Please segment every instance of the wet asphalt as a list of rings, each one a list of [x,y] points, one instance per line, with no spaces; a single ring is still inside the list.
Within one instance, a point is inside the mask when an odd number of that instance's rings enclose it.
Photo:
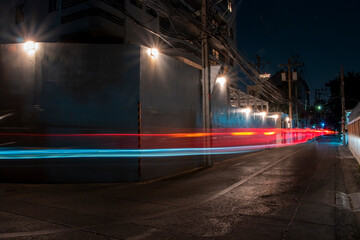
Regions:
[[[336,199],[336,192],[346,192],[346,176],[339,157],[339,142],[335,136],[326,136],[316,140],[294,146],[235,156],[215,164],[212,168],[196,171],[168,179],[141,183],[71,184],[18,184],[0,183],[0,239],[188,239],[358,239],[357,214],[340,206]]]

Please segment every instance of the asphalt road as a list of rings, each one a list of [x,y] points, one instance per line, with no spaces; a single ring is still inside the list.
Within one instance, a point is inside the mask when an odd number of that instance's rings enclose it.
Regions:
[[[160,181],[141,183],[85,184],[0,184],[0,239],[188,239],[345,239],[360,239],[356,213],[343,204],[339,204],[338,192],[346,192],[346,177],[338,153],[338,141],[336,137],[327,136],[307,143],[285,148],[268,150],[232,158],[217,164],[212,168],[194,172],[178,177]],[[353,165],[348,165],[348,169],[354,169]],[[354,184],[351,189],[358,189]]]

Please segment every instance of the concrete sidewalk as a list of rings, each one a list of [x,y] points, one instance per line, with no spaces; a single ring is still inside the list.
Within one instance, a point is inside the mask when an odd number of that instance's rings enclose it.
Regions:
[[[337,209],[336,214],[336,218],[337,234],[340,239],[360,239],[360,168],[358,163],[347,146],[338,146],[338,155],[337,170],[338,168],[336,190],[337,188],[336,201]]]

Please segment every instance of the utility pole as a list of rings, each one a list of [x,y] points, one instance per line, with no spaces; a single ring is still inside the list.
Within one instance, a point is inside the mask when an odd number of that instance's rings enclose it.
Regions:
[[[209,54],[209,47],[207,29],[207,22],[208,0],[202,0],[201,5],[201,11],[202,33],[202,65],[202,102],[203,120],[204,134],[205,132],[204,141],[204,147],[207,149],[211,147],[210,137],[209,133],[211,132],[211,127],[210,104],[211,97],[210,90],[210,77]],[[204,167],[211,167],[212,165],[211,156],[205,150],[204,161]]]
[[[288,62],[288,80],[289,96],[289,117],[290,125],[290,129],[292,129],[292,103],[291,86],[291,60],[289,57]]]
[[[303,67],[303,64],[300,63],[296,61],[296,60],[292,62],[292,58],[290,57],[288,60],[287,66],[288,70],[287,74],[287,80],[285,76],[284,74],[284,79],[286,79],[282,81],[288,81],[288,85],[289,103],[289,118],[290,128],[293,128],[292,119],[292,88],[291,84],[292,80],[298,80],[292,78],[292,67]],[[286,67],[286,64],[279,64],[279,67]],[[297,97],[297,93],[295,96]]]
[[[342,114],[342,127],[343,141],[342,139],[343,145],[346,145],[345,136],[345,123],[346,119],[345,112],[345,102],[344,85],[344,80],[343,65],[341,65],[341,96]]]
[[[294,83],[295,87],[295,106],[296,122],[296,128],[299,128],[299,120],[298,105],[298,85],[297,81]]]

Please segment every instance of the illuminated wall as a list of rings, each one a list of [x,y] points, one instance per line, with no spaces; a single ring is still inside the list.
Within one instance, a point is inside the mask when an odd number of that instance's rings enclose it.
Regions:
[[[360,165],[360,103],[351,111],[353,112],[349,115],[348,134],[348,144],[351,151],[356,158]]]
[[[151,138],[142,137],[103,137],[84,136],[90,134],[115,133],[164,133],[201,131],[202,126],[201,95],[201,71],[174,58],[161,54],[155,59],[147,53],[148,48],[136,45],[88,44],[58,43],[39,43],[35,52],[31,54],[23,50],[23,44],[13,44],[1,45],[0,84],[0,109],[1,113],[0,128],[6,132],[26,134],[19,137],[12,135],[13,139],[0,137],[1,142],[14,142],[14,147],[59,148],[71,149],[76,148],[104,149],[113,148],[161,148],[167,145],[167,139],[158,138],[155,146]],[[93,180],[99,175],[105,181],[141,180],[158,177],[201,166],[203,160],[202,156],[190,157],[183,157],[91,159],[91,167],[85,164],[90,161],[79,161],[75,167],[68,168],[66,163],[74,159],[52,161],[68,179],[91,176]],[[248,118],[243,113],[239,114],[236,108],[230,108],[227,88],[216,85],[212,93],[212,123],[214,128],[260,127],[266,125],[259,115]],[[189,147],[200,146],[195,138],[190,141],[175,142],[173,147]],[[44,165],[44,172],[50,176],[60,176],[58,172]],[[59,134],[74,134],[74,137],[60,137],[54,135]]]
[[[57,137],[53,134],[137,133],[172,132],[201,128],[201,71],[165,55],[160,55],[158,59],[152,59],[147,53],[147,48],[135,45],[78,44],[65,43],[39,43],[35,54],[30,54],[23,50],[23,44],[11,44],[1,45],[0,84],[1,93],[0,111],[5,118],[1,119],[0,126],[1,130],[13,127],[11,131],[17,133],[35,133],[43,136],[34,135],[13,139],[2,137],[0,140],[7,142],[14,141],[15,147],[68,148],[146,148],[151,143],[137,137],[120,137],[115,138],[103,137]],[[168,158],[144,160],[141,164],[142,175],[139,177],[139,162],[137,158],[99,159],[90,170],[83,162],[73,169],[67,169],[65,163],[57,165],[66,173],[67,177],[88,176],[95,178],[98,171],[106,180],[137,180],[166,175],[186,169],[197,167],[201,164],[201,157],[187,158],[180,159]],[[51,175],[56,173],[50,169],[44,167],[44,173]]]

